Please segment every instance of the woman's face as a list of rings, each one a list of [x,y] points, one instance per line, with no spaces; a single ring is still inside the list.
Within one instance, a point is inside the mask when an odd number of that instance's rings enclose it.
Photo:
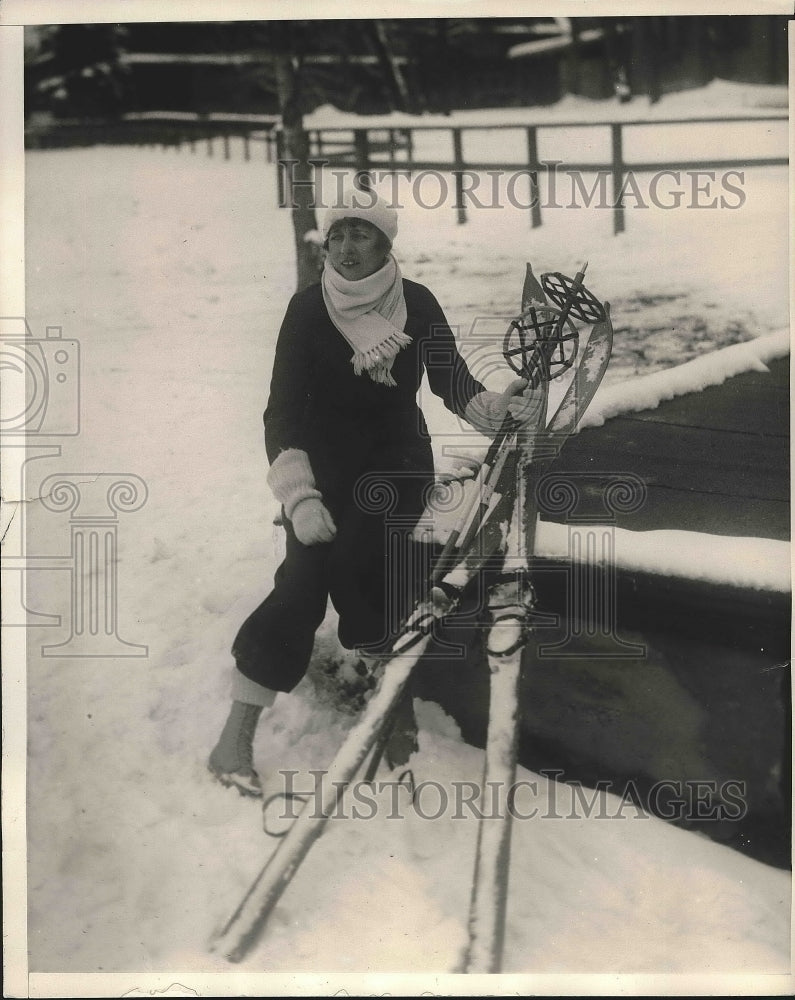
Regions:
[[[348,280],[359,280],[372,274],[383,266],[388,252],[388,242],[379,229],[367,221],[358,219],[343,219],[333,225],[328,236],[328,257],[335,270]]]

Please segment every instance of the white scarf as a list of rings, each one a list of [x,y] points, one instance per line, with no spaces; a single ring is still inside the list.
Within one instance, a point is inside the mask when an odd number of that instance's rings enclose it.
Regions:
[[[352,363],[357,376],[366,371],[373,381],[389,386],[396,386],[391,370],[396,354],[411,343],[411,338],[403,331],[407,320],[407,312],[400,269],[391,253],[385,263],[378,271],[362,279],[351,281],[345,278],[326,260],[321,282],[324,301],[332,322],[354,351]]]

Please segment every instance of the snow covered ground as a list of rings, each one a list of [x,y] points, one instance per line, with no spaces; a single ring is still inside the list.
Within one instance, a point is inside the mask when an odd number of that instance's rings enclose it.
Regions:
[[[36,337],[53,324],[81,342],[82,427],[80,437],[61,440],[62,457],[30,463],[28,495],[52,472],[138,474],[150,491],[141,511],[119,515],[119,635],[149,648],[142,659],[62,659],[39,656],[41,644],[66,639],[68,628],[29,629],[28,883],[30,968],[38,972],[228,972],[229,966],[206,950],[209,936],[224,922],[277,842],[263,834],[258,805],[212,783],[204,762],[229,705],[229,646],[239,623],[268,590],[277,558],[260,423],[278,323],[295,284],[290,219],[277,209],[273,168],[259,162],[226,162],[184,152],[103,148],[33,153],[27,158],[27,318]],[[467,226],[456,227],[453,210],[407,207],[395,249],[406,275],[428,284],[464,335],[478,318],[501,333],[517,305],[525,263],[570,274],[587,257],[590,288],[612,303],[617,346],[607,385],[786,327],[788,319],[786,169],[748,170],[745,205],[735,210],[628,211],[627,233],[614,238],[609,211],[547,211],[543,228],[531,231],[526,215],[515,211],[473,212]],[[522,770],[538,818],[514,823],[506,973],[781,973],[789,971],[790,876],[689,832],[676,829],[603,793],[602,816],[552,819],[549,795],[567,818],[570,791]],[[241,967],[246,972],[449,972],[457,969],[463,947],[476,831],[474,819],[422,819],[401,800],[402,819],[333,819],[278,906],[262,942]],[[309,676],[291,696],[280,695],[260,725],[254,753],[269,793],[282,790],[279,768],[299,770],[297,784],[328,764],[353,719]],[[415,776],[444,786],[481,777],[483,753],[463,743],[454,723],[432,704],[418,703],[421,731]],[[32,504],[26,527],[29,554],[69,553],[68,518]],[[28,606],[70,620],[69,590],[62,570],[30,572]],[[317,658],[342,660],[331,611],[318,637]],[[429,422],[443,439],[446,417],[429,404]]]

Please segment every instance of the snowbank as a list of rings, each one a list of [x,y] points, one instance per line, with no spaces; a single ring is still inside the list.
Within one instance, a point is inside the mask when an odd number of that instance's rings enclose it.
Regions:
[[[790,351],[790,336],[787,328],[774,333],[716,351],[663,371],[653,373],[600,389],[582,420],[580,427],[601,426],[606,420],[624,413],[655,409],[661,402],[680,396],[701,391],[710,386],[720,385],[730,378],[747,371],[768,371],[765,362],[787,356]]]
[[[588,536],[601,540],[606,530],[610,532],[610,550],[606,551],[600,541],[591,556],[598,565],[609,558],[617,568],[731,586],[784,593],[791,591],[791,550],[789,542],[770,539],[722,536],[690,531],[658,530],[641,532],[612,527],[579,525],[571,526],[539,521],[536,539],[537,556],[556,559],[569,559],[573,551],[578,553],[589,551]],[[572,535],[579,536],[578,542],[572,544]]]

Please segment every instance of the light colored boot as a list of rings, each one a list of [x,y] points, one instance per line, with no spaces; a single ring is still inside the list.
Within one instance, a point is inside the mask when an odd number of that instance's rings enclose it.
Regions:
[[[262,797],[262,788],[259,776],[253,766],[253,742],[257,724],[263,708],[272,704],[277,693],[254,683],[237,671],[233,686],[234,699],[227,719],[218,741],[210,755],[208,767],[212,774],[226,787],[235,787],[243,796]]]
[[[208,765],[209,769],[222,784],[228,787],[236,787],[241,794],[256,797],[262,797],[262,789],[259,777],[253,766],[253,741],[257,723],[262,710],[262,706],[248,704],[238,701],[234,701],[218,742],[210,754]]]

